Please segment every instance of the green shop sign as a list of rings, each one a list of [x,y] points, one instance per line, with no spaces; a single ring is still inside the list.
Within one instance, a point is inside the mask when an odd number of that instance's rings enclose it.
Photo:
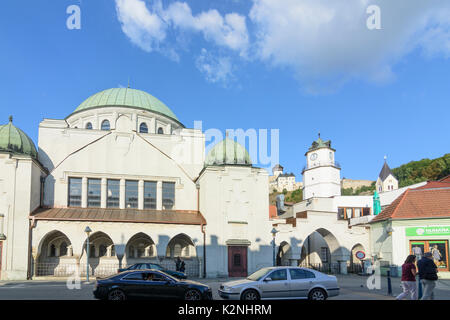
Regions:
[[[437,227],[418,227],[406,228],[406,236],[431,236],[446,235],[450,235],[450,226],[441,226]]]

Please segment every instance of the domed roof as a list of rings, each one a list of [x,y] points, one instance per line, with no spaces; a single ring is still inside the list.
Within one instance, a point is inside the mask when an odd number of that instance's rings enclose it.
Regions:
[[[179,122],[178,118],[175,115],[163,102],[151,95],[143,91],[129,88],[112,88],[96,93],[88,98],[78,106],[72,114],[73,114],[90,109],[113,106],[128,107],[141,109],[164,115],[178,122]]]
[[[33,158],[37,159],[37,153],[36,148],[33,142],[23,131],[16,127],[12,123],[12,116],[10,116],[8,124],[4,125],[0,125],[0,152],[9,152],[17,154],[29,155]]]
[[[250,157],[247,151],[244,146],[233,140],[227,138],[217,143],[210,151],[209,151],[205,161],[205,166],[220,165],[252,165]]]

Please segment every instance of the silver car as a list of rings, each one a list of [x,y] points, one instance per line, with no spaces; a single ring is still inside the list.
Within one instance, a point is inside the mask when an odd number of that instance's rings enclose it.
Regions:
[[[238,300],[282,299],[299,299],[322,300],[339,295],[339,289],[336,277],[319,272],[311,269],[298,267],[267,267],[257,271],[245,279],[232,281],[224,283],[220,286],[218,293],[223,299]]]

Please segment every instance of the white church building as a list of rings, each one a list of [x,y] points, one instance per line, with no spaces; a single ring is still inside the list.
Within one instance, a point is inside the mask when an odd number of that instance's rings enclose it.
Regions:
[[[269,220],[268,175],[266,170],[254,167],[245,148],[229,138],[216,144],[205,158],[205,135],[199,130],[186,128],[166,105],[148,93],[130,88],[115,88],[96,93],[84,101],[64,119],[45,119],[40,123],[37,149],[29,137],[13,124],[13,119],[0,127],[0,279],[27,279],[43,276],[68,276],[77,271],[86,276],[86,241],[89,236],[89,271],[91,275],[100,276],[114,273],[119,268],[139,262],[156,262],[169,269],[175,269],[174,259],[179,256],[186,262],[186,272],[190,277],[245,276],[263,267],[272,265],[271,224]]]

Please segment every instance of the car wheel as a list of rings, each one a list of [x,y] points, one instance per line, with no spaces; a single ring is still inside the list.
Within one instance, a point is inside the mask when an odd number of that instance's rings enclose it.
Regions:
[[[112,290],[108,295],[108,300],[126,300],[126,296],[124,292],[121,290],[115,289],[117,290]]]
[[[259,300],[260,298],[258,292],[255,290],[247,290],[242,294],[241,299],[242,300]]]
[[[309,300],[326,300],[327,298],[327,296],[324,290],[322,289],[313,289],[309,294]]]
[[[191,290],[186,291],[185,296],[185,300],[201,300],[201,295],[199,291],[194,289],[189,289]]]

